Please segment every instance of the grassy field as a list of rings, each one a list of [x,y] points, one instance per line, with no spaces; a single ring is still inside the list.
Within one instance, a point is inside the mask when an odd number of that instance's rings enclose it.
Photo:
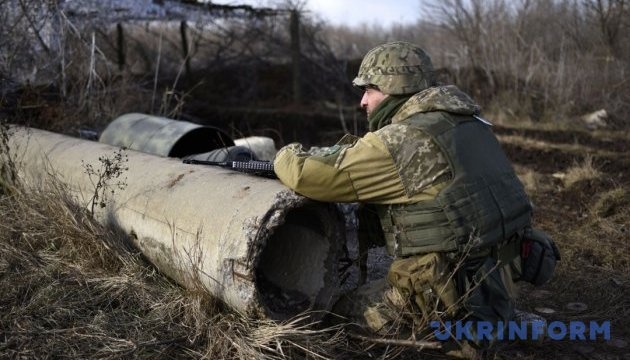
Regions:
[[[87,210],[74,204],[60,183],[46,190],[26,189],[18,183],[4,182],[0,201],[0,358],[217,358],[260,359],[396,357],[409,358],[443,358],[439,354],[355,340],[342,327],[324,328],[301,319],[280,323],[247,319],[226,308],[200,290],[183,289],[155,271],[142,256],[126,243],[124,236],[95,222]],[[541,288],[521,285],[519,308],[533,312],[545,307],[554,311],[544,316],[549,320],[611,320],[612,340],[608,342],[545,341],[536,343],[504,343],[488,357],[500,359],[522,358],[527,359],[628,359],[630,354],[630,273],[630,139],[628,131],[589,131],[577,129],[548,129],[533,125],[502,125],[494,128],[535,205],[535,225],[545,230],[557,241],[563,257],[553,280]],[[570,303],[584,303],[587,308],[577,309]]]

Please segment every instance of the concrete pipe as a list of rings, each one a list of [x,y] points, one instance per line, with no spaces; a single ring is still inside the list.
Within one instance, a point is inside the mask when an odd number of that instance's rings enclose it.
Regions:
[[[188,155],[202,153],[234,145],[233,140],[225,133],[217,128],[181,121],[139,113],[130,113],[118,117],[110,123],[100,135],[99,141],[106,144],[122,147],[166,157],[183,157]]]
[[[127,184],[124,190],[115,190],[106,207],[97,210],[96,218],[118,227],[130,235],[134,243],[160,271],[185,286],[203,285],[209,292],[236,310],[251,316],[285,319],[307,310],[328,310],[336,299],[339,290],[338,263],[339,251],[345,237],[343,219],[334,205],[311,201],[288,190],[279,181],[247,175],[216,167],[183,164],[179,160],[126,150],[128,170],[123,174]],[[120,148],[34,129],[16,128],[10,140],[10,147],[19,151],[20,173],[28,185],[43,186],[50,171],[66,184],[79,202],[88,206],[95,189],[82,164],[90,164],[97,169],[103,164],[99,157],[111,158]]]

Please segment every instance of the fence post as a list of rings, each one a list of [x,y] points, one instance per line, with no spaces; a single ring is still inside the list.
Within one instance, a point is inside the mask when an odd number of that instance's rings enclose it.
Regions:
[[[300,61],[301,54],[300,45],[300,23],[298,10],[292,9],[290,12],[290,22],[289,26],[291,41],[292,72],[292,79],[293,101],[295,103],[300,103],[302,99]]]
[[[124,42],[124,34],[123,27],[121,23],[117,23],[117,48],[118,66],[120,71],[123,71],[126,63],[125,55]]]
[[[191,70],[189,52],[187,34],[187,24],[185,20],[182,20],[180,24],[180,29],[182,45],[182,53],[185,63],[185,73],[187,77],[190,75]]]

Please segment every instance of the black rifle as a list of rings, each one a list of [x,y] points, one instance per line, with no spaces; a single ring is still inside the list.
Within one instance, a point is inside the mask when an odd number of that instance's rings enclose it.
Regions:
[[[265,161],[257,161],[253,160],[247,161],[223,161],[219,162],[203,160],[185,159],[182,161],[186,164],[194,164],[218,166],[242,172],[265,177],[277,179],[277,177],[274,171],[273,162]]]

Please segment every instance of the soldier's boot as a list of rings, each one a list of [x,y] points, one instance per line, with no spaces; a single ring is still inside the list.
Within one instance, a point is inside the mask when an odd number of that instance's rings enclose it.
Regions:
[[[547,335],[546,333],[547,325],[547,320],[543,317],[539,315],[521,310],[515,308],[514,314],[513,321],[519,324],[522,323],[527,323],[527,339],[532,342],[541,344]],[[534,330],[533,331],[534,326],[538,327],[539,330],[542,329],[543,331],[537,331],[538,338],[533,340]]]

